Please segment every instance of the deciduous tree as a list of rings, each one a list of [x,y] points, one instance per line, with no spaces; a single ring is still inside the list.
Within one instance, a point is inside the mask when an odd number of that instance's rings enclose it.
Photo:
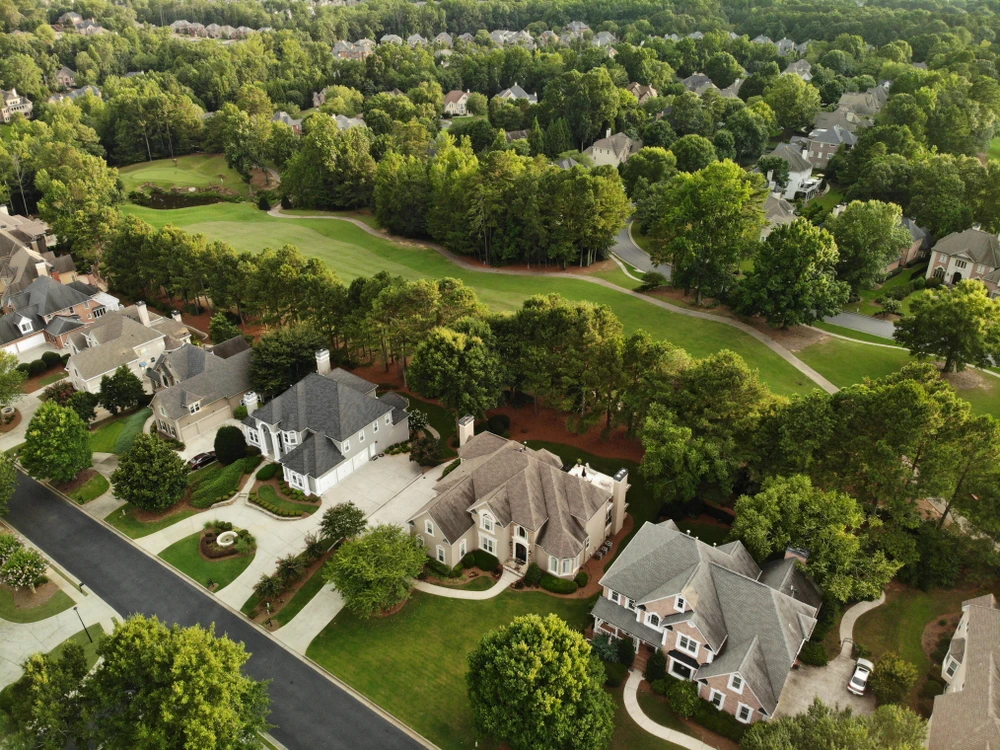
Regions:
[[[127,452],[120,457],[119,465],[110,477],[115,496],[144,510],[161,511],[170,507],[180,500],[187,488],[188,471],[184,461],[167,443],[154,435],[140,434]]]
[[[870,679],[872,692],[881,704],[902,702],[906,697],[918,678],[918,668],[913,664],[906,661],[895,652],[886,652],[876,660]]]
[[[333,542],[356,537],[364,530],[367,524],[364,512],[350,501],[346,501],[329,508],[324,513],[321,521],[320,530],[324,538]]]
[[[120,365],[111,376],[104,375],[101,380],[99,398],[101,405],[114,414],[137,407],[145,395],[141,380],[125,365]]]
[[[470,414],[481,416],[496,405],[502,390],[501,363],[498,356],[481,337],[472,333],[467,334],[446,328],[435,328],[417,349],[409,368],[408,381],[417,392],[429,398],[440,399],[444,406],[457,415]]]
[[[899,258],[901,251],[912,243],[909,233],[901,224],[902,210],[895,204],[873,200],[868,202],[854,201],[838,216],[828,220],[826,226],[836,241],[839,254],[837,265],[838,278],[849,283],[853,295],[872,287],[882,279],[886,265]]]
[[[20,462],[33,477],[68,483],[83,469],[91,466],[92,458],[87,426],[74,410],[59,406],[56,402],[48,401],[41,404],[29,423],[26,433],[24,446],[20,454]]]

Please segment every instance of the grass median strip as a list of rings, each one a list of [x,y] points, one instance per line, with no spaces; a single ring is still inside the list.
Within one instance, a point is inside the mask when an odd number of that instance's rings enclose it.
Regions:
[[[68,609],[73,606],[73,599],[62,590],[58,590],[46,601],[28,608],[20,608],[15,605],[13,591],[5,587],[0,587],[0,619],[15,623],[32,623],[47,619]]]
[[[160,553],[159,557],[207,588],[210,581],[218,585],[215,591],[220,590],[237,578],[252,562],[254,554],[227,557],[211,560],[205,559],[200,553],[199,549],[202,532],[199,531],[174,543]]]
[[[70,492],[69,495],[73,500],[82,505],[102,495],[110,489],[110,484],[107,478],[100,474],[97,474],[80,487]]]
[[[195,510],[183,510],[156,520],[148,521],[141,521],[136,517],[137,509],[127,504],[104,517],[106,522],[130,538],[135,539],[155,533],[197,513]]]

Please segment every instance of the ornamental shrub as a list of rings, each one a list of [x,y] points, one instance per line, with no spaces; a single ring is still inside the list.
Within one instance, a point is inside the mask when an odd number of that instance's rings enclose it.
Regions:
[[[0,581],[14,589],[30,588],[33,594],[36,587],[45,581],[46,560],[36,550],[23,548],[14,551],[8,555],[0,570]]]
[[[881,306],[880,315],[899,314],[902,309],[902,305],[899,300],[892,298],[887,298],[882,301]]]
[[[656,682],[664,679],[666,672],[666,658],[661,649],[658,649],[655,653],[648,658],[644,674],[645,679],[652,684]]]
[[[17,551],[23,549],[23,545],[18,538],[11,534],[0,534],[0,568],[12,554]]]
[[[497,435],[505,435],[508,433],[510,425],[510,417],[503,414],[499,414],[490,417],[487,421],[487,430]]]
[[[48,369],[51,369],[62,364],[62,360],[61,355],[53,351],[46,351],[41,355],[41,359],[45,364]]]
[[[885,652],[875,663],[870,679],[871,688],[873,693],[880,704],[893,703],[898,703],[903,701],[917,680],[918,672],[916,666],[900,657],[896,652]]]
[[[928,679],[921,688],[920,693],[920,697],[930,699],[942,694],[944,690],[944,686],[943,683],[935,679]]]
[[[654,693],[662,696],[666,694],[668,684],[666,678],[661,678],[652,682],[651,683],[651,687]]]
[[[588,584],[589,580],[589,575],[585,571],[581,570],[574,576],[574,581],[579,588],[583,588]]]
[[[606,677],[605,684],[609,687],[617,687],[621,685],[627,677],[628,671],[628,667],[618,662],[604,662]]]
[[[891,289],[887,292],[886,297],[896,300],[903,300],[912,292],[908,284],[903,286],[898,286]]]
[[[44,361],[40,359],[36,359],[28,364],[28,371],[29,377],[35,377],[47,371],[48,367]]]
[[[939,288],[944,283],[942,277],[933,276],[927,279],[925,287],[929,289]]]
[[[439,439],[432,436],[426,436],[412,442],[410,452],[410,460],[416,462],[421,466],[432,466],[437,464],[440,460],[441,448],[441,444]]]
[[[258,204],[259,209],[263,211],[268,211],[272,208],[270,202],[265,194],[262,194],[259,199]]]
[[[450,577],[451,569],[447,566],[437,560],[429,557],[426,563],[426,568],[430,570],[435,576],[442,579]]]
[[[686,719],[693,715],[698,707],[700,700],[697,683],[685,680],[672,680],[667,686],[666,696],[672,708],[677,715]]]
[[[633,663],[636,655],[634,642],[629,636],[618,640],[617,647],[617,660],[629,668]]]
[[[798,658],[803,663],[812,666],[826,666],[828,662],[828,656],[825,647],[821,642],[815,641],[808,641],[801,648]]]
[[[292,208],[292,204],[290,198],[286,195],[282,195],[280,200],[280,204],[282,209],[288,210]]]
[[[464,569],[469,569],[475,566],[475,557],[473,553],[468,553],[461,558],[461,564]]]
[[[259,469],[255,475],[257,480],[266,481],[274,477],[282,467],[279,463],[268,463]]]
[[[538,564],[532,561],[529,565],[524,578],[526,584],[532,586],[539,586],[544,575],[544,572]]]
[[[642,283],[638,289],[640,291],[647,291],[664,286],[668,283],[666,278],[662,273],[651,271],[647,271],[642,276]]]
[[[573,581],[559,578],[548,573],[545,573],[542,578],[540,584],[542,588],[552,593],[561,594],[565,595],[574,593],[577,589],[577,584]]]
[[[912,280],[910,285],[913,291],[918,291],[922,290],[927,287],[928,282],[926,278],[921,276]]]
[[[499,560],[493,555],[481,549],[473,551],[476,567],[486,572],[491,572],[495,570],[499,567]]]
[[[605,633],[599,633],[594,635],[591,641],[591,647],[594,654],[600,659],[605,662],[617,662],[617,639]]]
[[[245,457],[247,445],[242,430],[232,425],[224,425],[217,431],[214,442],[214,448],[217,460],[224,465],[228,465]]]
[[[457,459],[448,465],[441,475],[442,479],[460,466],[461,462],[461,459]]]
[[[244,419],[248,416],[248,411],[246,405],[239,405],[234,411],[234,419],[242,421]]]

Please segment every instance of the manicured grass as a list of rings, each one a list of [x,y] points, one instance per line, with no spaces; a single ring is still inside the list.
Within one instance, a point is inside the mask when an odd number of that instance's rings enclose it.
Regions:
[[[638,704],[645,715],[658,724],[685,733],[689,733],[686,726],[677,716],[667,701],[661,696],[641,691],[637,693]]]
[[[90,435],[91,450],[95,452],[113,453],[120,454],[127,452],[137,436],[141,433],[146,420],[152,415],[152,410],[147,407],[127,415],[120,416],[104,423]]]
[[[207,560],[200,555],[199,548],[201,530],[174,543],[160,553],[159,557],[207,588],[209,580],[218,584],[217,591],[222,589],[240,575],[252,563],[253,555],[246,555],[215,560]]]
[[[1000,137],[996,137],[991,140],[988,147],[987,155],[988,159],[996,159],[1000,160]]]
[[[401,611],[389,617],[362,619],[344,609],[309,646],[307,655],[445,750],[475,747],[475,740],[465,686],[467,656],[486,632],[507,624],[517,616],[530,613],[560,615],[573,627],[583,628],[594,599],[560,599],[541,593],[517,593],[508,591],[494,598],[481,601],[463,601],[415,592]],[[496,747],[491,743],[480,743],[480,747]]]
[[[881,311],[882,307],[874,302],[876,298],[883,297],[893,289],[909,285],[914,279],[924,277],[926,265],[919,265],[912,268],[906,268],[890,278],[878,288],[860,292],[860,301],[845,305],[843,310],[871,316],[875,316]],[[901,301],[903,315],[909,314],[910,304],[923,292],[917,291],[911,293]]]
[[[105,517],[105,521],[132,539],[140,538],[159,531],[195,514],[194,510],[184,510],[165,517],[156,521],[142,522],[135,518],[136,509],[132,506],[126,504]]]
[[[26,609],[20,609],[15,606],[12,591],[5,588],[0,588],[0,619],[15,623],[32,623],[44,620],[68,609],[74,605],[73,599],[60,589],[45,602],[37,606]]]
[[[162,188],[183,187],[205,188],[216,186],[239,192],[242,196],[249,196],[249,187],[238,173],[228,167],[224,156],[215,154],[195,154],[176,158],[176,168],[173,159],[164,159],[132,165],[120,169],[119,173],[127,193],[146,183],[152,183]]]
[[[88,670],[92,668],[96,663],[98,658],[97,650],[105,634],[103,627],[98,622],[93,625],[88,626],[90,638],[85,630],[81,630],[54,648],[50,653],[51,657],[58,658],[62,653],[68,643],[76,643],[83,647]]]
[[[375,229],[381,229],[381,225],[373,214],[362,211],[330,211],[307,209],[281,209],[281,213],[293,216],[325,216],[347,218],[355,219]]]
[[[962,601],[976,597],[987,592],[972,590],[948,590],[938,589],[925,592],[907,587],[893,587],[887,593],[885,603],[860,617],[854,627],[853,636],[854,642],[868,648],[875,659],[887,651],[895,651],[908,661],[917,665],[921,683],[932,663],[924,653],[921,643],[923,631],[927,624],[947,614],[960,612]]]
[[[247,204],[222,203],[167,211],[126,205],[125,210],[157,226],[170,224],[226,242],[241,250],[259,251],[267,247],[278,248],[285,244],[295,244],[306,255],[322,259],[345,281],[383,271],[410,279],[453,276],[474,287],[483,302],[495,310],[515,310],[529,295],[556,292],[571,300],[586,300],[610,306],[629,332],[643,328],[655,338],[667,339],[699,358],[726,348],[735,351],[760,370],[761,376],[777,394],[805,393],[813,389],[811,381],[755,339],[727,325],[674,314],[646,302],[567,274],[565,278],[520,277],[470,270],[456,265],[432,249],[400,244],[369,234],[351,223],[320,219],[275,218]]]
[[[820,205],[826,208],[831,209],[845,200],[843,194],[839,189],[830,187],[832,188],[822,197],[816,198],[809,202],[810,205],[815,204]]]
[[[617,708],[614,719],[615,729],[608,750],[681,750],[681,746],[660,739],[647,732],[632,720],[623,704],[624,686],[609,690],[615,699]],[[679,726],[666,722],[659,705],[655,707],[656,714],[653,706],[648,705],[653,696],[639,692],[638,697],[640,706],[649,718],[679,731],[686,731],[683,724],[674,719]],[[666,703],[660,700],[656,701],[668,712],[672,713]]]
[[[191,473],[188,482],[191,492],[190,501],[193,506],[200,508],[206,508],[216,503],[229,498],[238,491],[244,476],[243,467],[239,460],[228,465],[223,465],[217,462]]]
[[[325,584],[323,576],[323,569],[321,565],[313,574],[305,584],[299,589],[274,618],[278,622],[283,626],[291,621],[319,592]]]
[[[636,245],[637,245],[648,254],[651,250],[652,244],[648,236],[641,231],[637,223],[633,223],[631,229],[631,236]]]
[[[69,493],[69,496],[78,503],[82,505],[104,494],[110,487],[109,481],[102,474],[97,474],[80,487]]]
[[[319,509],[319,504],[301,503],[293,502],[286,500],[278,495],[271,485],[263,485],[258,488],[258,493],[261,499],[270,504],[283,510],[305,513],[310,515]]]
[[[842,387],[861,382],[864,377],[877,378],[887,375],[898,370],[911,359],[907,350],[879,347],[832,338],[828,338],[796,352],[798,357],[821,373],[837,386]]]
[[[34,390],[39,390],[67,377],[68,373],[64,370],[60,370],[60,371],[49,373],[33,383],[31,386]],[[25,384],[27,386],[27,380]]]

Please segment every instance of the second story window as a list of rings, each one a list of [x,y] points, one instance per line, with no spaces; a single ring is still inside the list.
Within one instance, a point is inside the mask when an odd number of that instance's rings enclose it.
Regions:
[[[677,596],[675,603],[675,609],[680,612],[684,612],[686,608],[686,600],[681,596]]]
[[[425,520],[425,533],[431,536],[435,535],[434,534],[434,528],[433,523],[429,520]]]
[[[484,530],[490,532],[494,532],[494,521],[490,515],[486,513],[483,513],[481,519],[481,525]]]
[[[678,634],[677,645],[679,649],[694,656],[697,655],[699,646],[698,642],[683,634]]]
[[[189,414],[197,414],[200,410],[200,402],[194,402],[189,407]]]
[[[650,613],[647,617],[647,624],[652,627],[659,627],[660,619],[658,615],[654,613]]]
[[[362,443],[365,441],[365,434],[363,430],[362,429],[359,433],[359,442]]]
[[[350,444],[349,440],[345,440],[343,443],[343,451],[346,455],[350,450]]]

